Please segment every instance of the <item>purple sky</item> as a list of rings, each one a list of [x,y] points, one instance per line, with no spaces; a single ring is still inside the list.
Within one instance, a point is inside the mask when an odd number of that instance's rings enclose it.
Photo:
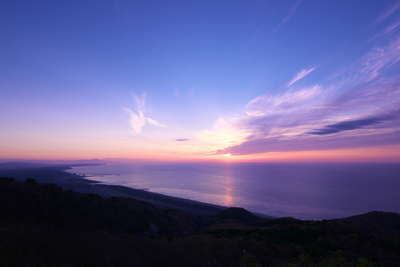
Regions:
[[[0,10],[2,21],[0,32],[3,39],[0,67],[3,71],[0,81],[0,121],[3,126],[0,135],[0,158],[137,158],[170,160],[203,159],[246,160],[261,159],[300,159],[309,153],[313,159],[334,154],[330,159],[363,157],[370,153],[369,160],[400,160],[400,22],[400,1],[331,1],[291,0],[274,2],[264,1],[148,1],[60,1],[58,2],[5,1]]]

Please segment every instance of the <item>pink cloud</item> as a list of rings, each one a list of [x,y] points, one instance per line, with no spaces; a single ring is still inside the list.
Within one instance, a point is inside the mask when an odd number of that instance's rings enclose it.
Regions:
[[[400,77],[397,75],[400,61],[400,36],[389,41],[385,45],[373,48],[352,65],[345,71],[324,83],[299,89],[289,89],[283,93],[275,95],[265,95],[259,96],[250,101],[246,107],[245,114],[237,121],[235,128],[249,133],[244,141],[238,144],[221,149],[217,153],[227,153],[239,155],[279,151],[312,150],[359,147],[377,145],[400,144]],[[310,74],[315,68],[303,69],[291,79],[288,85],[292,85]]]

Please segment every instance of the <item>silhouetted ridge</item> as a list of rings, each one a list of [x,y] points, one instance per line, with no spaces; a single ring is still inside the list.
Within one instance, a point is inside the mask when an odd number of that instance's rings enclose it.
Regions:
[[[260,218],[243,208],[237,207],[231,207],[224,210],[217,214],[217,218],[220,220],[231,220],[244,223],[254,223],[260,221]]]
[[[357,228],[369,231],[400,231],[400,214],[391,212],[373,211],[367,213],[353,216],[342,219],[338,219],[337,221],[351,225]]]
[[[156,208],[148,203],[129,198],[114,197],[106,198],[93,194],[83,194],[65,190],[53,184],[37,184],[35,180],[31,179],[27,179],[24,183],[18,182],[11,179],[0,179],[0,209],[2,216],[1,224],[8,223],[38,224],[68,229],[89,230],[103,230],[134,233],[182,233],[194,229],[195,222],[190,215],[177,211],[172,211]],[[180,228],[183,222],[185,222],[184,229]]]
[[[241,267],[245,266],[296,267],[306,266],[319,267],[331,266],[340,267],[397,267],[400,260],[400,215],[395,213],[375,212],[334,220],[311,221],[299,220],[291,218],[263,219],[242,208],[227,208],[216,215],[196,216],[177,210],[159,208],[145,202],[130,198],[116,197],[106,198],[93,194],[84,194],[65,190],[55,185],[38,183],[31,178],[22,183],[10,179],[0,179],[0,266],[151,266],[216,266]]]

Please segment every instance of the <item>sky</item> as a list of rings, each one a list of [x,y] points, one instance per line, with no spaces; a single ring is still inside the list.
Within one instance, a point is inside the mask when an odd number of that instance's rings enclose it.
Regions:
[[[166,161],[185,160],[260,161],[400,161],[400,1],[379,0],[363,1],[328,1],[306,0],[264,1],[223,1],[130,1],[126,0],[66,1],[6,1],[0,3],[0,159],[79,159],[102,158],[159,160]]]

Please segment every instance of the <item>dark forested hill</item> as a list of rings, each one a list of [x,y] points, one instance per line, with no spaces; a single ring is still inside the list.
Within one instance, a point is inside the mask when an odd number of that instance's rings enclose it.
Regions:
[[[400,266],[400,215],[392,213],[374,212],[337,220],[313,221],[303,221],[290,218],[270,219],[263,219],[243,209],[237,208],[227,209],[214,216],[197,216],[176,210],[160,208],[144,202],[129,198],[114,197],[106,198],[92,194],[84,194],[64,190],[57,186],[48,184],[38,184],[32,179],[22,182],[1,178],[0,186],[0,266],[358,266]]]

